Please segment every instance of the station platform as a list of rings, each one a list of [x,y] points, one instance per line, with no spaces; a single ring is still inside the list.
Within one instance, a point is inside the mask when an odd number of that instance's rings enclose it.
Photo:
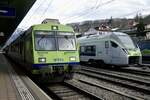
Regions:
[[[49,96],[40,89],[29,77],[28,79],[28,76],[21,74],[21,75],[16,72],[11,65],[7,59],[4,55],[0,53],[0,100],[52,100]]]

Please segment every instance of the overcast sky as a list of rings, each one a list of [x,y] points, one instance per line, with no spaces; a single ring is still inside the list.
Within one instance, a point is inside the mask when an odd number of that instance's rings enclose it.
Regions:
[[[68,23],[75,22],[79,22],[87,20],[93,20],[111,18],[112,15],[112,18],[125,18],[123,17],[130,18],[136,16],[137,13],[141,13],[142,15],[146,15],[150,14],[150,0],[37,0],[18,27],[20,29],[26,30],[28,28],[32,25],[41,23],[45,18],[50,18],[59,19],[61,23],[65,24]],[[8,42],[8,43],[16,38],[19,32],[16,30],[11,37]]]
[[[133,17],[138,13],[142,13],[140,14],[145,15],[150,14],[150,0],[37,0],[33,6],[30,10],[27,15],[22,22],[19,27],[24,29],[34,24],[38,24],[39,23],[46,18],[56,18],[60,20],[60,22],[66,24],[64,23],[78,22],[86,20],[90,20],[103,19],[109,18],[112,16],[113,18],[122,17]]]

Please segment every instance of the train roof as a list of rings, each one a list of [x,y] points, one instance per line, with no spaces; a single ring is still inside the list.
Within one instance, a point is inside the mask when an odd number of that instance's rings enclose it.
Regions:
[[[58,28],[57,32],[58,31],[62,31],[66,32],[64,31],[74,32],[73,28],[69,26],[61,24],[53,23],[49,23],[51,22],[47,23],[46,23],[34,25],[32,27],[33,30],[46,30],[44,31],[49,30],[54,30],[52,28],[53,26]]]
[[[118,35],[128,35],[126,33],[118,32],[113,32],[113,34]]]
[[[107,32],[96,31],[96,32],[84,35],[85,36],[79,37],[82,38],[87,38],[94,37],[103,38],[115,35],[117,36],[120,35],[128,35],[126,33],[118,32],[109,32],[105,31]]]
[[[90,28],[87,32],[83,33],[86,35],[93,34],[102,33],[100,34],[104,34],[107,35],[105,34],[109,35],[113,34],[120,35],[127,35],[125,33],[112,31],[101,31],[94,28]]]
[[[77,39],[81,42],[89,41],[93,40],[95,40],[104,39],[102,40],[108,39],[112,39],[116,40],[117,37],[121,35],[122,36],[128,36],[126,33],[118,32],[102,31],[96,31],[98,30],[91,32],[91,30],[88,34],[84,34],[86,35],[79,38]],[[86,33],[87,33],[87,32],[86,31]]]

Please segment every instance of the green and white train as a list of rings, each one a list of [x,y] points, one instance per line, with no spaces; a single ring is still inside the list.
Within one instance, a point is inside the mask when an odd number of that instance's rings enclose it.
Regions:
[[[69,76],[70,77],[75,70],[78,69],[77,66],[79,63],[79,51],[78,49],[79,47],[76,40],[76,36],[72,28],[68,26],[62,25],[58,23],[54,23],[50,22],[44,24],[34,25],[32,26],[19,37],[13,42],[8,46],[5,49],[6,52],[8,56],[9,56],[19,63],[23,65],[27,70],[31,72],[33,76],[41,77],[44,79],[48,79],[48,81],[53,81],[57,80],[60,81],[64,79]]]
[[[88,35],[78,38],[78,40],[80,44],[80,61],[83,62],[97,63],[101,65],[108,64],[118,66],[126,66],[132,64],[141,64],[141,53],[139,47],[136,45],[135,44],[127,34],[118,32],[103,32],[95,30],[94,30],[90,32],[85,33]]]

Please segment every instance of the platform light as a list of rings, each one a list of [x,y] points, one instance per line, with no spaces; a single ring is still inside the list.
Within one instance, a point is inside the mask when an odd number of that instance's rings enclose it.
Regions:
[[[0,13],[8,13],[8,11],[4,10],[0,10]]]
[[[0,36],[4,36],[4,33],[2,32],[0,32]]]
[[[7,7],[0,7],[0,17],[15,17],[16,15],[16,9],[15,8]]]

